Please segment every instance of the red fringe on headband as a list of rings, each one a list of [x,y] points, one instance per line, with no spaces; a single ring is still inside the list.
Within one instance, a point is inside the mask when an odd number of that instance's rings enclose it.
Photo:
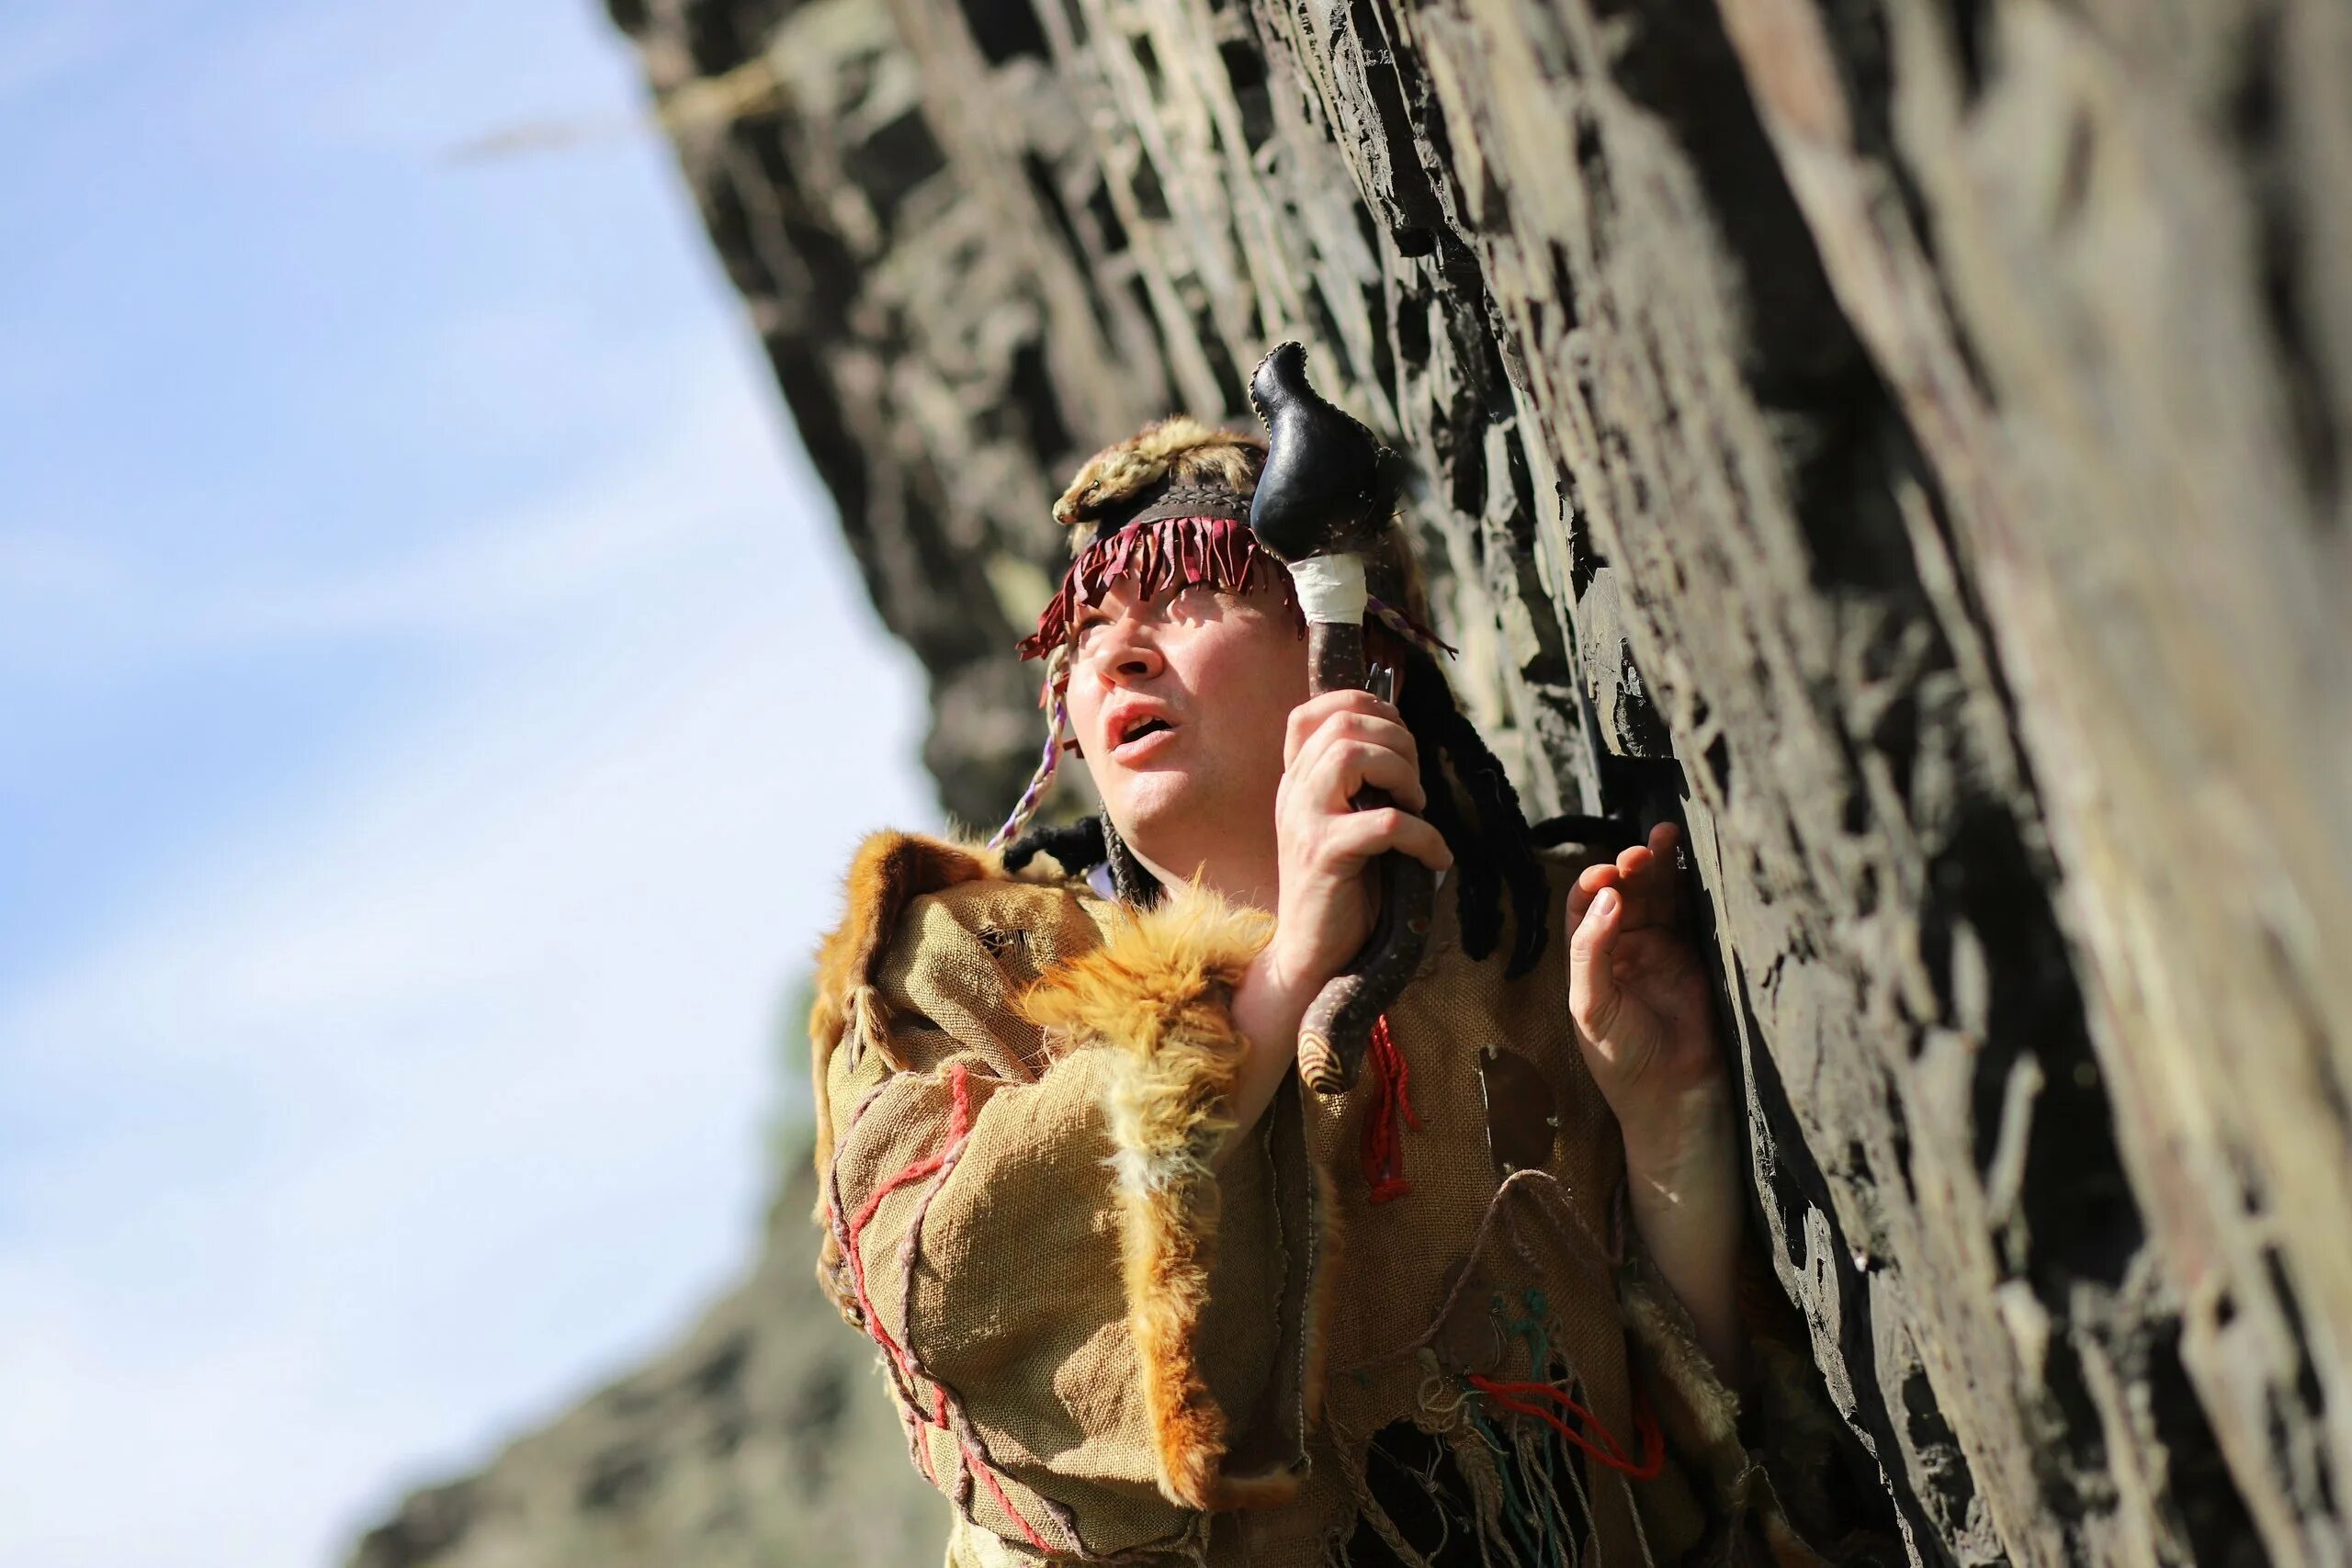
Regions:
[[[1296,611],[1295,593],[1288,570],[1259,547],[1248,524],[1228,518],[1193,517],[1137,521],[1092,542],[1073,561],[1057,592],[1041,612],[1035,631],[1018,645],[1023,660],[1047,657],[1073,635],[1080,609],[1099,603],[1114,583],[1131,579],[1147,601],[1182,588],[1204,584],[1223,592],[1242,592],[1263,572],[1265,581],[1277,587],[1285,604]]]

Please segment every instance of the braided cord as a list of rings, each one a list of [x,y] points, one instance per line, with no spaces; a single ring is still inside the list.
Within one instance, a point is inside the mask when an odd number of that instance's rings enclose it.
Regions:
[[[1019,837],[1035,816],[1058,768],[1068,720],[1066,697],[1067,675],[1065,656],[1057,651],[1048,668],[1046,686],[1040,700],[1048,712],[1048,733],[1037,770],[1011,815],[987,843],[990,851],[1001,850]]]

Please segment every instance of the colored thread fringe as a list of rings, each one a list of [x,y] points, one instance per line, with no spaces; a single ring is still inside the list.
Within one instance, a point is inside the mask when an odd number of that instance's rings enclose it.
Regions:
[[[1385,1013],[1374,1021],[1367,1055],[1373,1072],[1373,1090],[1362,1131],[1361,1148],[1362,1166],[1373,1205],[1384,1204],[1410,1192],[1410,1185],[1404,1176],[1403,1130],[1420,1131],[1422,1124],[1409,1099],[1409,1067],[1400,1049],[1396,1045]]]
[[[1442,654],[1448,659],[1457,657],[1459,651],[1414,621],[1401,610],[1375,597],[1369,600],[1367,609],[1384,626],[1401,638],[1421,648],[1434,658]]]
[[[1663,1470],[1665,1452],[1663,1437],[1644,1399],[1636,1403],[1634,1418],[1643,1455],[1636,1461],[1597,1416],[1561,1389],[1544,1382],[1502,1382],[1472,1373],[1467,1381],[1499,1408],[1544,1422],[1599,1463],[1635,1480],[1654,1480]],[[1556,1402],[1590,1429],[1590,1438],[1532,1401],[1540,1397]]]

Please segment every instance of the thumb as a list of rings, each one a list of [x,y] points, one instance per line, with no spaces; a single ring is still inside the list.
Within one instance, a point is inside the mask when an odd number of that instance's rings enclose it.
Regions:
[[[1615,887],[1605,887],[1596,894],[1574,933],[1569,949],[1570,1011],[1575,1021],[1590,1040],[1605,1035],[1617,1012],[1619,1000],[1612,959],[1614,946],[1623,922],[1623,897]]]

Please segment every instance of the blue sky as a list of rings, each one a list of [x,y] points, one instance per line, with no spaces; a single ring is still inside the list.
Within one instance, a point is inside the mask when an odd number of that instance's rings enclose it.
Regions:
[[[662,141],[642,130],[633,63],[589,0],[341,5],[12,0],[0,18],[0,1565],[319,1564],[411,1484],[468,1463],[677,1329],[749,1259],[763,1193],[763,1131],[784,1081],[782,998],[831,910],[838,868],[859,831],[935,816],[916,765],[920,678],[879,632]],[[471,141],[538,121],[594,131],[567,149],[480,162],[452,155]]]

